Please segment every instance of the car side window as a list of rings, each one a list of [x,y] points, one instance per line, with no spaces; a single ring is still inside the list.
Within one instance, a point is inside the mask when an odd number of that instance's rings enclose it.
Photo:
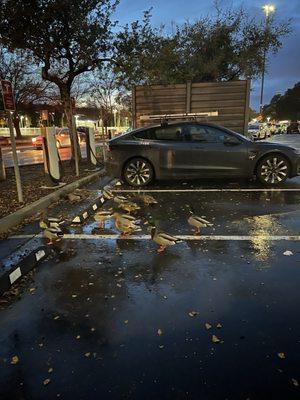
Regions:
[[[224,139],[228,136],[229,136],[227,133],[220,129],[214,127],[202,125],[191,125],[189,128],[189,136],[191,141],[195,142],[216,143],[224,143]]]
[[[153,140],[155,138],[154,135],[153,129],[147,129],[142,131],[134,133],[134,138],[138,140]]]
[[[156,128],[155,131],[155,136],[157,140],[176,141],[183,141],[183,131],[182,126],[178,125],[171,125],[169,126]]]

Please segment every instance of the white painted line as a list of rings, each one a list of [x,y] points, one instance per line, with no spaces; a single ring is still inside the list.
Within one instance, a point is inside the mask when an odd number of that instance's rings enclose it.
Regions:
[[[300,241],[300,235],[243,235],[175,235],[175,237],[183,241],[259,241]],[[64,234],[64,239],[81,240],[100,240],[104,239],[123,240],[150,240],[152,236],[148,235],[133,235],[123,236],[116,234],[103,234],[99,235],[89,234]],[[34,235],[16,235],[9,238],[12,239],[23,239],[32,238]],[[44,237],[40,234],[34,237]]]
[[[72,223],[80,223],[81,221],[79,216],[75,217],[72,221]]]
[[[17,268],[13,271],[13,272],[9,274],[10,283],[13,284],[16,280],[20,278],[22,274],[21,271],[20,267],[19,267]]]
[[[105,202],[104,196],[103,198],[102,196],[100,200],[102,204]]]
[[[92,207],[92,208],[94,211],[98,209],[97,203],[96,205],[95,203]]]
[[[87,219],[88,217],[88,212],[84,212],[82,215],[83,219]]]
[[[276,188],[265,188],[258,189],[260,188],[254,189],[256,188],[242,189],[244,188],[238,189],[219,189],[213,188],[211,189],[148,189],[144,190],[140,189],[141,190],[133,189],[128,189],[112,190],[112,192],[117,193],[145,193],[149,192],[154,193],[158,193],[179,192],[300,192],[300,188],[288,188],[284,189]]]

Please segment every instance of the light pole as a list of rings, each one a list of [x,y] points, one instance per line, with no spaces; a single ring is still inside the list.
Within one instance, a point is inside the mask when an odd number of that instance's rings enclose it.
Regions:
[[[266,41],[267,37],[266,36],[268,32],[270,19],[270,15],[275,12],[275,6],[270,4],[265,4],[262,9],[265,15],[265,35],[263,55],[263,64],[262,77],[261,84],[260,105],[260,115],[262,115],[263,102],[264,88],[265,69],[266,61],[266,56],[267,50]]]

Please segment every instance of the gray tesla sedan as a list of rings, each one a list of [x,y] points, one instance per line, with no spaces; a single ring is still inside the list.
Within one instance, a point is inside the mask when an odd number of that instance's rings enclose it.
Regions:
[[[131,186],[144,186],[157,179],[231,178],[229,177],[250,178],[256,175],[260,182],[268,186],[275,186],[282,183],[287,179],[300,174],[300,151],[278,143],[254,142],[237,133],[211,123],[190,122],[163,123],[159,125],[146,127],[131,131],[109,141],[106,166],[109,174],[115,177],[120,177]]]

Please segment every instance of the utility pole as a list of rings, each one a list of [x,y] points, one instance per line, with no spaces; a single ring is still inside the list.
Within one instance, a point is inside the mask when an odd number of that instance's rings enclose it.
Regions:
[[[270,4],[265,4],[267,5],[263,6],[263,11],[265,15],[265,37],[263,55],[263,66],[261,82],[260,104],[260,115],[262,115],[263,104],[264,88],[265,75],[266,61],[267,45],[266,47],[267,35],[269,28],[270,16],[274,11],[275,13],[275,6]]]

